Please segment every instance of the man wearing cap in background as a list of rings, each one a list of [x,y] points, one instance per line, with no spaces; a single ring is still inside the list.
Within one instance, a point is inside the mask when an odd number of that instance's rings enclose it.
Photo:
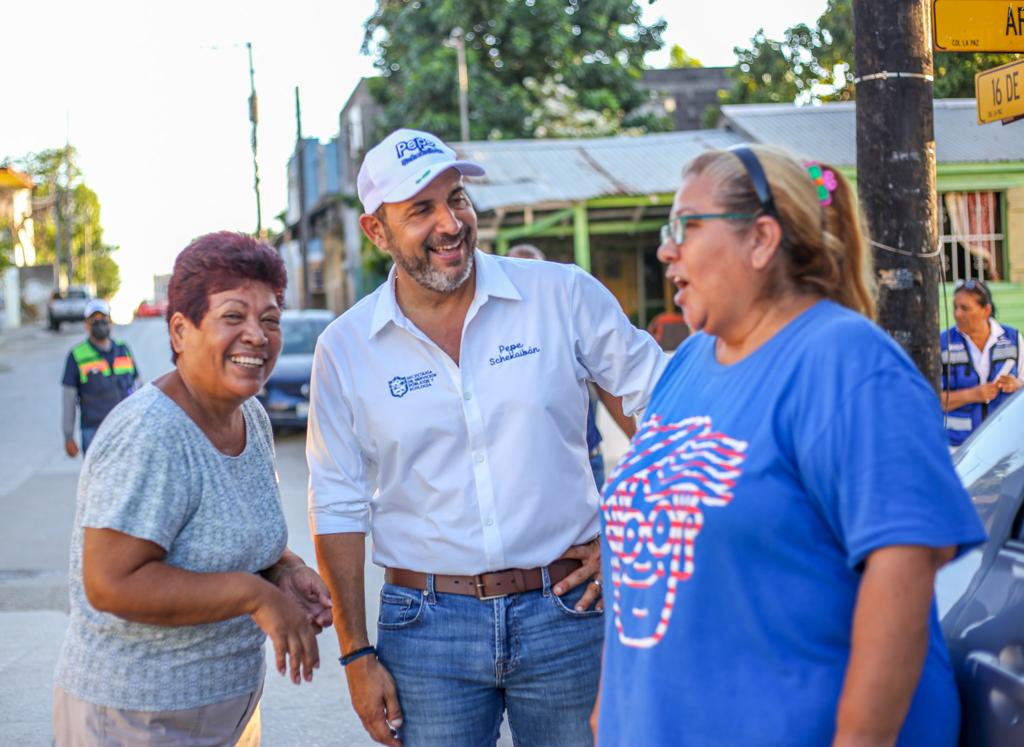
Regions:
[[[80,450],[73,436],[76,404],[81,411],[81,452],[86,452],[101,422],[116,405],[135,390],[139,376],[132,354],[123,342],[111,339],[110,309],[107,303],[100,299],[93,299],[87,305],[85,311],[85,326],[89,337],[73,348],[67,358],[63,379],[63,412],[62,423],[66,453],[73,458]]]
[[[629,415],[645,406],[666,360],[651,336],[633,327],[608,289],[574,265],[520,261],[484,254],[476,248],[477,222],[462,177],[484,175],[480,165],[462,160],[435,135],[404,129],[394,132],[367,153],[357,178],[364,234],[395,261],[386,283],[334,321],[320,337],[314,359],[307,447],[310,475],[310,516],[321,572],[335,600],[335,621],[353,705],[372,738],[386,745],[494,745],[505,709],[517,745],[593,745],[588,719],[597,691],[603,625],[600,598],[597,493],[588,458],[585,426],[589,378],[622,400]],[[385,569],[375,647],[370,645],[365,624],[364,552],[366,532],[373,536],[373,561]]]

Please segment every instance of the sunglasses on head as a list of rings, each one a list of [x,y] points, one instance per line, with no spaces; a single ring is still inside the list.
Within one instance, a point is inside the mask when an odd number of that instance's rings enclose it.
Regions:
[[[964,290],[971,291],[976,291],[981,294],[985,302],[983,305],[991,304],[991,296],[987,287],[982,281],[974,279],[968,279],[958,283],[955,288],[954,293]]]

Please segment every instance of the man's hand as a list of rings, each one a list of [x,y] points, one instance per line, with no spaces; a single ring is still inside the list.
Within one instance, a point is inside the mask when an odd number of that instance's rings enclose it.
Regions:
[[[375,742],[392,747],[400,747],[401,743],[393,734],[402,724],[402,716],[394,681],[390,674],[374,655],[366,655],[344,667],[353,707],[367,732]]]
[[[76,457],[79,453],[79,448],[77,444],[73,438],[66,441],[64,446],[66,453],[70,457]]]
[[[600,576],[601,570],[600,547],[600,538],[596,538],[589,543],[570,547],[559,559],[576,559],[582,561],[582,566],[554,586],[553,590],[555,594],[560,596],[576,586],[586,582],[590,582],[586,590],[576,606],[576,611],[585,611],[593,605],[595,609],[603,609],[603,603]]]
[[[289,567],[281,571],[275,581],[276,586],[289,597],[298,603],[304,611],[317,634],[332,624],[332,605],[328,589],[316,571],[305,565]]]

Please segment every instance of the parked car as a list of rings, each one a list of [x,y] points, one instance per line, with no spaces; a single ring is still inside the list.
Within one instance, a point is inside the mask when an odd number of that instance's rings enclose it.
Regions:
[[[936,583],[937,607],[960,689],[963,712],[961,747],[1019,747],[1024,744],[1024,396],[1018,391],[981,425],[953,456],[957,471],[968,491],[989,535],[986,544],[971,550],[939,571]]]
[[[140,302],[134,313],[135,318],[162,318],[166,317],[168,305],[168,301],[162,301],[156,302],[145,300]]]
[[[287,310],[282,313],[281,325],[283,342],[282,350],[274,370],[257,397],[267,411],[274,427],[306,427],[309,407],[309,393],[313,356],[317,339],[334,317],[331,312],[324,310]]]
[[[92,296],[88,288],[80,286],[70,286],[65,293],[55,290],[52,295],[47,308],[48,324],[50,329],[58,332],[63,322],[83,321],[85,308]]]

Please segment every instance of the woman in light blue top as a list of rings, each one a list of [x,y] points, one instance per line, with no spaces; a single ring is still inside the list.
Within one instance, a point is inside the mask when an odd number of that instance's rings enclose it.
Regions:
[[[252,718],[262,690],[265,637],[272,638],[278,671],[297,683],[310,680],[319,662],[316,634],[331,621],[330,599],[319,576],[286,548],[287,531],[280,503],[269,419],[254,398],[273,368],[281,348],[280,313],[286,271],[272,248],[247,236],[223,232],[199,238],[178,256],[169,287],[168,324],[176,369],[126,399],[104,420],[82,469],[71,552],[69,629],[57,667],[53,727],[57,745],[171,744],[226,745],[258,743],[258,719]]]

